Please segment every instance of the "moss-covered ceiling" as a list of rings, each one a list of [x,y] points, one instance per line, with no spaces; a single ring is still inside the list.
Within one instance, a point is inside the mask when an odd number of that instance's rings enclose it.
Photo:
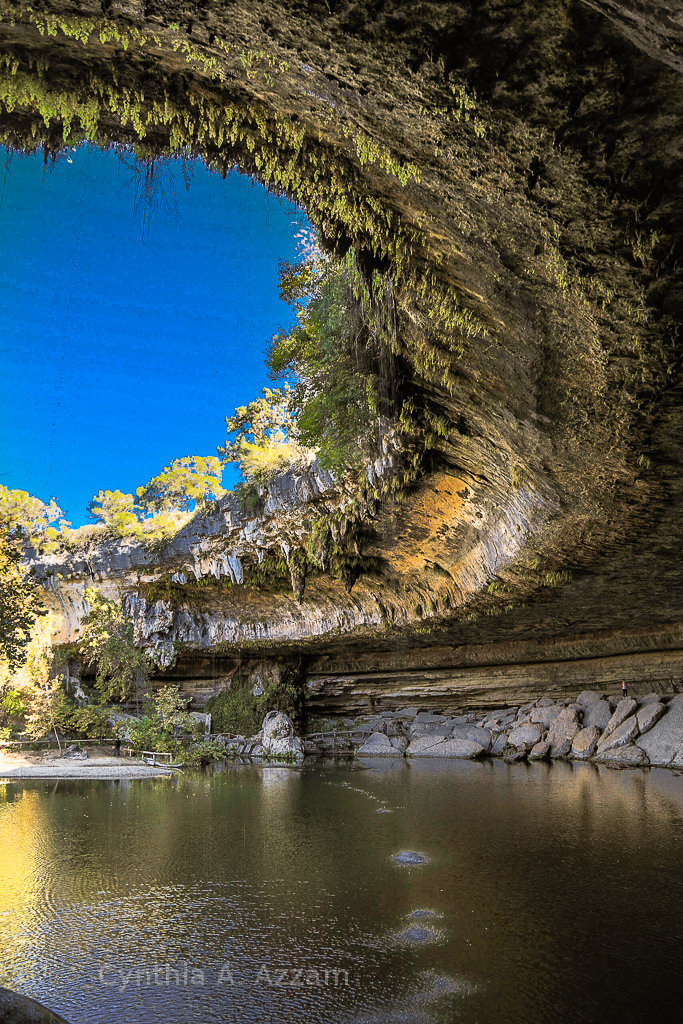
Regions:
[[[424,641],[434,627],[456,642],[496,635],[551,635],[634,622],[670,622],[679,617],[682,423],[681,386],[683,84],[679,28],[657,5],[541,0],[519,3],[267,2],[140,3],[135,0],[26,4],[0,2],[0,138],[21,151],[42,145],[47,156],[86,138],[104,147],[126,143],[148,158],[178,150],[199,156],[222,171],[235,166],[299,201],[337,254],[354,247],[379,320],[400,364],[405,394],[404,420],[414,449],[401,477],[402,504],[385,495],[366,513],[359,555],[369,567],[351,590],[324,574],[312,581],[300,606],[291,595],[260,590],[258,607],[245,595],[244,614],[265,623],[291,622],[289,640],[321,642],[326,632],[390,638],[396,630]],[[200,612],[240,622],[240,597],[215,592]],[[124,577],[128,590],[141,566],[128,565]]]

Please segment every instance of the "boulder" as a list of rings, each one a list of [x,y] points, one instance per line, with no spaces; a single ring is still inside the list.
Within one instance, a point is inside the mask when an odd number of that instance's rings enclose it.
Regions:
[[[605,729],[612,715],[612,710],[607,700],[600,700],[587,707],[584,713],[583,722],[584,728],[592,727],[596,727],[601,731]]]
[[[414,720],[415,723],[444,723],[447,717],[442,714],[437,714],[426,712],[420,712],[415,715]]]
[[[411,756],[421,756],[424,751],[430,749],[444,740],[443,736],[422,736],[411,739],[406,751],[406,755]]]
[[[604,765],[615,768],[631,768],[647,766],[650,763],[646,753],[640,746],[631,745],[614,749],[599,753],[595,756],[595,760]]]
[[[406,753],[411,753],[415,757],[439,757],[469,759],[477,758],[485,754],[485,750],[480,744],[464,738],[451,738],[442,740],[434,745],[414,750],[412,742]]]
[[[555,705],[556,701],[553,699],[548,697],[544,697],[536,701],[535,707],[540,708],[546,708]]]
[[[281,757],[302,760],[304,752],[301,740],[294,735],[294,727],[290,717],[283,712],[271,711],[264,717],[261,733],[251,739],[257,744],[250,752],[251,757],[259,756]]]
[[[507,750],[504,755],[504,761],[507,763],[513,763],[525,760],[527,755],[525,747],[518,747],[516,748],[512,748]]]
[[[602,694],[594,690],[584,690],[577,696],[576,703],[586,708],[601,700]]]
[[[600,737],[600,730],[595,726],[590,726],[582,729],[577,733],[572,742],[571,751],[572,757],[578,760],[584,760],[589,758],[595,753]]]
[[[261,734],[264,740],[277,739],[285,738],[294,735],[294,729],[292,721],[286,713],[278,711],[271,711],[265,717],[262,724]]]
[[[638,697],[638,703],[640,708],[647,704],[652,703],[658,703],[662,702],[662,695],[652,692],[651,693]]]
[[[493,740],[491,745],[490,752],[493,756],[497,756],[503,753],[504,750],[507,745],[507,737],[505,733],[501,731]]]
[[[549,728],[552,722],[563,710],[563,706],[556,704],[552,703],[541,706],[538,706],[530,711],[530,719],[531,723],[542,725],[545,729]]]
[[[408,739],[403,736],[398,736],[390,738],[391,745],[402,754],[404,753],[407,748],[408,744]]]
[[[87,752],[78,744],[72,744],[63,751],[61,755],[62,758],[77,760],[84,760],[88,758]]]
[[[487,752],[490,749],[492,736],[490,730],[481,728],[473,725],[467,726],[454,726],[450,734],[451,738],[460,738],[467,739],[480,744]]]
[[[546,738],[550,746],[550,756],[554,758],[566,756],[570,753],[573,739],[580,729],[576,712],[566,706],[552,722]]]
[[[637,701],[633,698],[627,697],[619,700],[607,725],[605,728],[603,738],[605,738],[617,729],[637,708]]]
[[[646,752],[651,764],[660,766],[669,765],[683,746],[683,700],[675,699],[668,704],[665,712],[655,724],[639,739],[639,746]]]
[[[374,732],[368,739],[357,751],[358,756],[402,756],[402,751],[392,745],[391,741],[387,735],[379,732]]]
[[[550,752],[550,745],[546,739],[534,745],[529,753],[529,760],[540,761],[547,759]]]
[[[453,727],[451,721],[433,722],[421,722],[411,725],[410,730],[410,737],[431,736],[446,736],[450,734]]]
[[[477,716],[473,713],[466,714],[457,716],[452,719],[454,725],[461,725],[472,724],[477,721]]]
[[[604,752],[621,747],[628,746],[637,737],[639,732],[637,719],[635,715],[631,715],[616,728],[611,732],[605,731],[598,744],[598,752]]]
[[[511,730],[508,736],[508,743],[513,747],[521,747],[529,749],[537,744],[542,739],[542,728],[538,725],[523,725]]]
[[[665,705],[659,702],[652,701],[646,703],[639,708],[636,716],[640,733],[642,735],[651,729],[664,713],[666,709]]]

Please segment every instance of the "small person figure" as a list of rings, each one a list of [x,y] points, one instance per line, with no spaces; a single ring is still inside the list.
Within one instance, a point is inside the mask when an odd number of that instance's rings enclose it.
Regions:
[[[625,681],[622,681],[621,687],[621,691],[622,699],[627,697],[627,685]]]
[[[116,737],[114,745],[114,757],[120,757],[121,745],[121,741],[120,737]]]

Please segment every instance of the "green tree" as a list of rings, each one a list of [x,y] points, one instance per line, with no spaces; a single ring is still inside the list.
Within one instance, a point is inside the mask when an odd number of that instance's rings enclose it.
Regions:
[[[8,489],[5,485],[0,485],[0,526],[9,538],[17,540],[26,539],[34,543],[39,542],[44,539],[52,539],[57,536],[58,531],[54,524],[58,522],[60,526],[68,525],[64,519],[62,511],[53,497],[48,504],[25,491]]]
[[[17,540],[12,537],[6,525],[0,525],[0,659],[6,661],[9,671],[13,671],[19,667],[25,655],[31,636],[31,631],[38,618],[46,613],[40,590],[26,567],[21,564],[21,557],[17,544]]]
[[[91,517],[117,534],[123,536],[135,533],[141,519],[141,511],[132,494],[124,493],[119,490],[102,490],[90,500],[88,511]]]
[[[306,465],[313,457],[314,453],[300,445],[298,438],[298,429],[293,409],[293,390],[286,382],[281,389],[264,389],[261,396],[245,406],[238,407],[232,417],[226,417],[226,427],[229,437],[225,445],[217,449],[225,461],[236,462],[247,482],[266,483],[274,474],[295,466]]]
[[[382,411],[388,411],[388,397],[381,397],[391,383],[390,355],[363,313],[363,304],[357,299],[361,285],[352,251],[342,261],[326,257],[311,239],[304,242],[298,263],[280,263],[280,294],[293,308],[297,321],[290,331],[281,331],[273,337],[266,357],[272,379],[292,382],[291,410],[297,426],[299,443],[316,451],[322,465],[338,472],[353,464],[362,462],[371,450],[372,426]]]
[[[53,674],[53,650],[51,641],[55,626],[53,615],[46,615],[34,624],[23,665],[12,677],[13,686],[20,695],[26,710],[25,718],[26,730],[33,738],[41,738],[52,732],[61,751],[61,743],[58,730],[63,727],[68,719],[69,705],[62,676]]]
[[[79,645],[88,665],[95,665],[97,669],[96,686],[103,701],[122,700],[142,694],[147,688],[151,663],[145,651],[136,644],[133,623],[125,615],[120,605],[104,596],[94,588],[88,588],[83,594],[91,609],[84,620]]]
[[[148,513],[177,511],[188,512],[196,505],[201,505],[219,497],[225,492],[220,483],[224,466],[220,459],[214,456],[188,456],[176,459],[159,474],[142,487],[138,488],[136,493],[139,504]]]

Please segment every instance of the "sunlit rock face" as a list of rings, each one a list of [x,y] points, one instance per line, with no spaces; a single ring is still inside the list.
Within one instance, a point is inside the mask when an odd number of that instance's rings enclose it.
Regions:
[[[224,170],[235,164],[302,202],[330,250],[343,254],[352,244],[366,280],[383,279],[372,309],[390,334],[412,422],[404,451],[381,450],[366,479],[383,496],[358,508],[355,492],[315,468],[274,481],[254,514],[226,499],[157,552],[113,540],[83,551],[39,558],[35,565],[62,616],[61,640],[75,639],[84,611],[83,590],[93,583],[124,602],[145,642],[184,684],[228,674],[235,657],[303,655],[308,698],[323,708],[405,700],[523,699],[601,679],[681,679],[681,462],[683,430],[679,329],[683,305],[681,231],[683,89],[680,22],[664,4],[533,2],[526,5],[426,3],[407,14],[404,3],[296,5],[237,1],[227,14],[211,2],[191,14],[180,4],[132,6],[46,3],[42,14],[18,7],[0,25],[0,40],[7,55],[0,104],[3,140],[23,148],[41,142],[53,150],[85,133],[101,143],[143,143],[150,155],[184,147]],[[299,559],[321,514],[331,516],[347,557],[346,572],[335,574],[323,557],[303,574]],[[418,461],[397,502],[381,488],[415,453]]]

